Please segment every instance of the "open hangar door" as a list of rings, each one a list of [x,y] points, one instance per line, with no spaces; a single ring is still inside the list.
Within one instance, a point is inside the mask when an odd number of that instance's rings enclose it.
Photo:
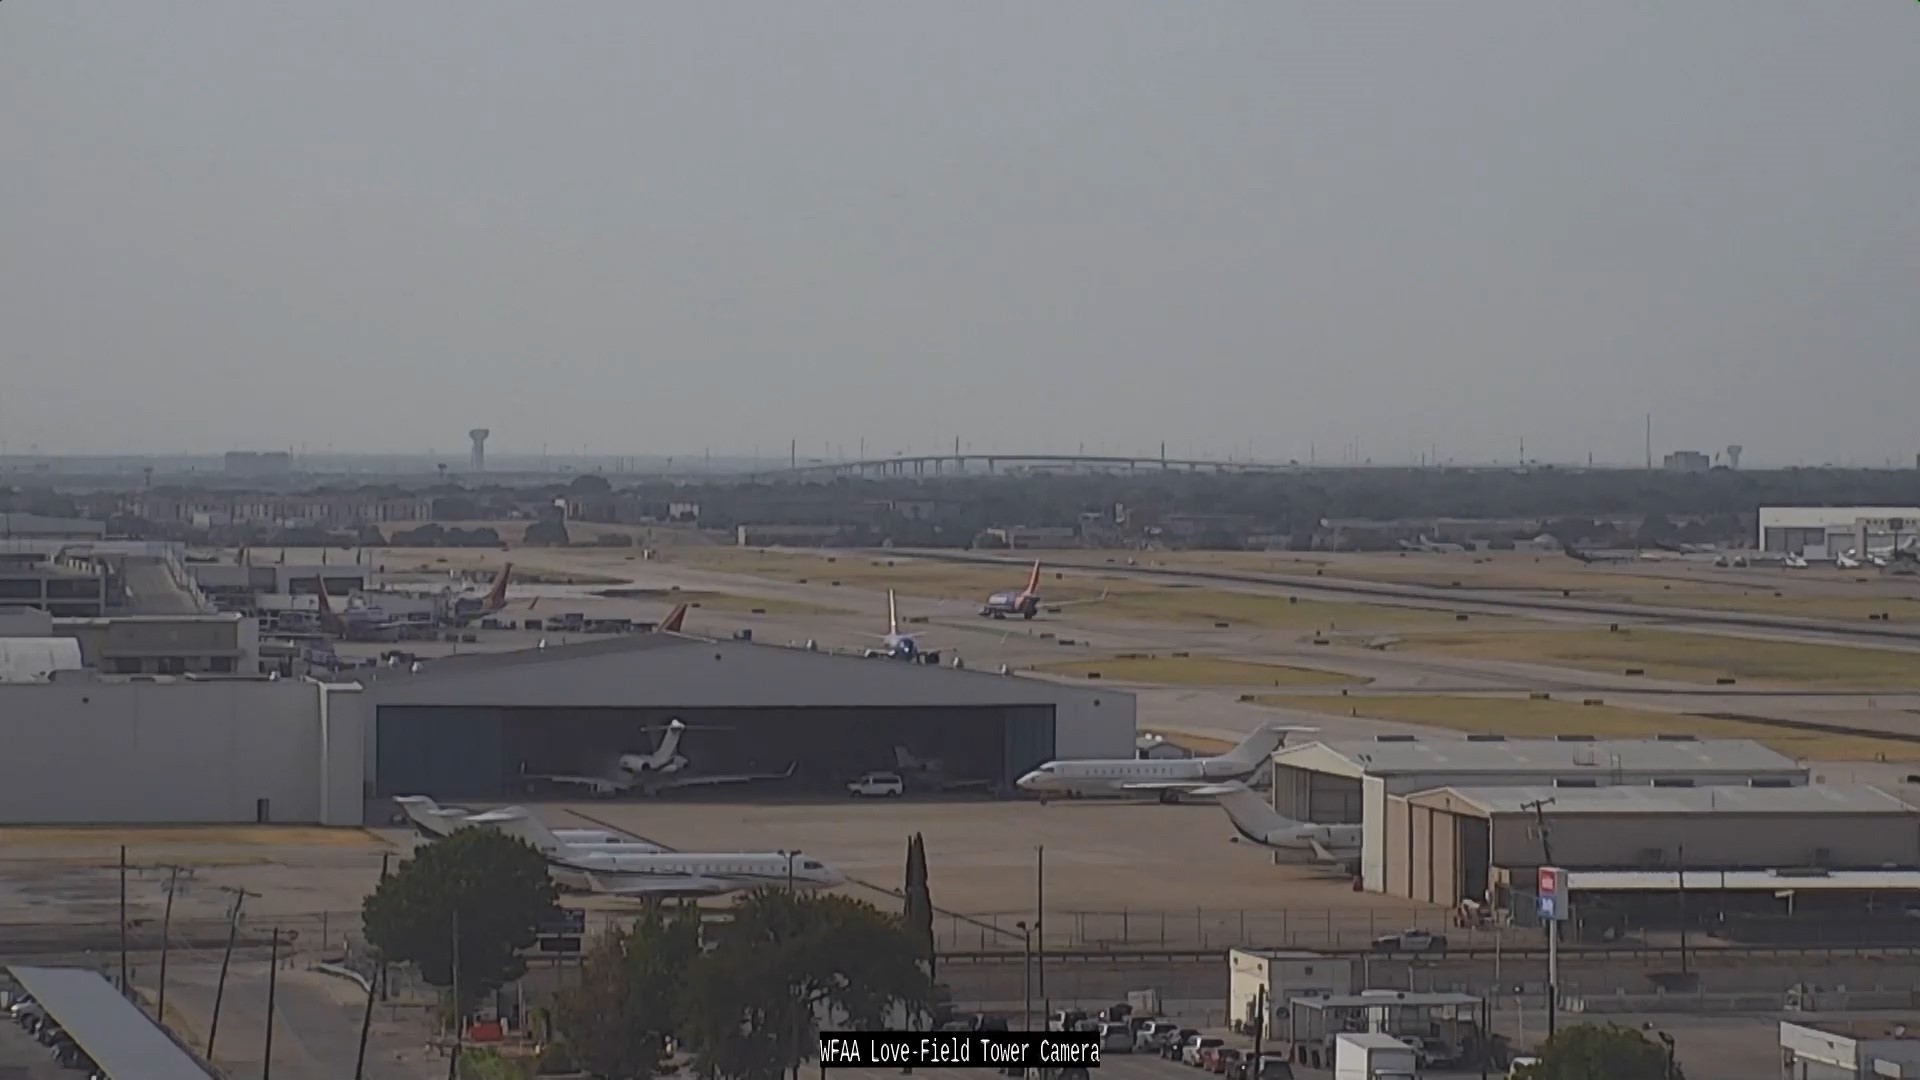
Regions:
[[[796,794],[840,794],[846,782],[867,771],[900,771],[922,791],[950,787],[1010,790],[1016,777],[1054,755],[1054,722],[1052,706],[710,709],[568,709],[384,706],[378,713],[375,795],[425,794],[440,798],[516,798],[528,793],[521,773],[613,776],[621,754],[648,754],[658,746],[669,721],[678,718],[688,726],[677,752],[687,759],[684,776],[794,771],[789,779],[755,783],[747,789]],[[741,785],[713,788],[713,796],[741,797]],[[901,749],[912,764],[903,769]]]

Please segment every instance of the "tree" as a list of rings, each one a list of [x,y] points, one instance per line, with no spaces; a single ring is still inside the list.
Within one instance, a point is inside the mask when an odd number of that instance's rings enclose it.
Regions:
[[[666,1038],[674,1032],[674,1008],[701,949],[701,926],[698,906],[682,905],[669,914],[657,904],[649,904],[628,930],[608,933],[584,959],[580,984],[562,991],[556,1004],[561,1035],[579,1068],[606,1080],[645,1080],[657,1074],[666,1055]]]
[[[737,1080],[765,1080],[797,1065],[817,1034],[816,1017],[825,1013],[857,1029],[883,1029],[900,1010],[918,1016],[930,1004],[930,985],[914,938],[899,919],[863,902],[837,896],[802,895],[768,887],[749,894],[733,908],[733,922],[721,931],[717,944],[694,964],[683,999],[680,1035],[696,1056],[696,1068],[702,1075]]]
[[[458,939],[459,1001],[455,1002],[457,1012],[525,971],[517,953],[534,945],[537,927],[554,915],[556,894],[544,858],[528,844],[492,829],[465,829],[428,845],[403,862],[363,901],[363,923],[368,942],[390,960],[416,965],[429,985],[454,986],[454,941]]]
[[[931,901],[923,836],[916,832],[909,840],[904,891],[905,904],[902,920],[905,929],[914,939],[930,980],[936,979],[936,952],[934,934],[934,909]]]
[[[1530,1080],[1587,1080],[1603,1076],[1608,1080],[1685,1080],[1679,1067],[1670,1061],[1668,1047],[1633,1029],[1617,1026],[1578,1025],[1562,1029],[1539,1050],[1539,1063],[1528,1068],[1523,1075]]]

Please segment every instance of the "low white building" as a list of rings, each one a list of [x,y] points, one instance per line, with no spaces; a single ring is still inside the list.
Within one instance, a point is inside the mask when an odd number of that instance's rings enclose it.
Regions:
[[[1850,550],[1862,552],[1899,547],[1920,537],[1920,508],[1870,507],[1764,507],[1759,510],[1757,548],[1767,552],[1799,554],[1809,559],[1828,559]]]
[[[1230,950],[1228,1021],[1233,1030],[1250,1032],[1264,994],[1267,1036],[1285,1027],[1283,1020],[1291,999],[1348,995],[1354,992],[1354,958],[1305,951],[1237,949]]]
[[[1779,1034],[1784,1076],[1791,1080],[1860,1080],[1864,1078],[1920,1078],[1920,1038],[1910,1037],[1903,1027],[1891,1027],[1884,1023],[1801,1023],[1781,1021]]]

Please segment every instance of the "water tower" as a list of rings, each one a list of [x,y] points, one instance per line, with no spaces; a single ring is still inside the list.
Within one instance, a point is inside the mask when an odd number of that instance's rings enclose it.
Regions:
[[[485,443],[490,434],[490,430],[485,428],[476,428],[470,430],[468,434],[471,441],[470,464],[470,470],[476,472],[484,471],[485,465]]]
[[[1729,468],[1736,470],[1738,469],[1741,455],[1743,451],[1743,446],[1739,445],[1729,445],[1725,451],[1725,455]]]

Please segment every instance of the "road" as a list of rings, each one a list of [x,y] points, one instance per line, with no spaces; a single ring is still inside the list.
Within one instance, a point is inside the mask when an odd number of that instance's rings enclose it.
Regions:
[[[311,971],[298,962],[283,964],[274,990],[273,1075],[284,1080],[335,1080],[353,1076],[365,1001],[364,991],[349,981]],[[264,960],[235,958],[222,999],[214,1063],[233,1076],[259,1075],[266,1056],[268,965]],[[377,1004],[369,1039],[367,1076],[373,1080],[430,1080],[445,1074],[445,1059],[434,1056],[426,1047],[430,1014],[425,1007]],[[204,1053],[211,1020],[218,976],[218,954],[171,961],[168,974],[167,1017],[170,1026]],[[150,1001],[157,998],[157,965],[145,965],[134,980]]]

